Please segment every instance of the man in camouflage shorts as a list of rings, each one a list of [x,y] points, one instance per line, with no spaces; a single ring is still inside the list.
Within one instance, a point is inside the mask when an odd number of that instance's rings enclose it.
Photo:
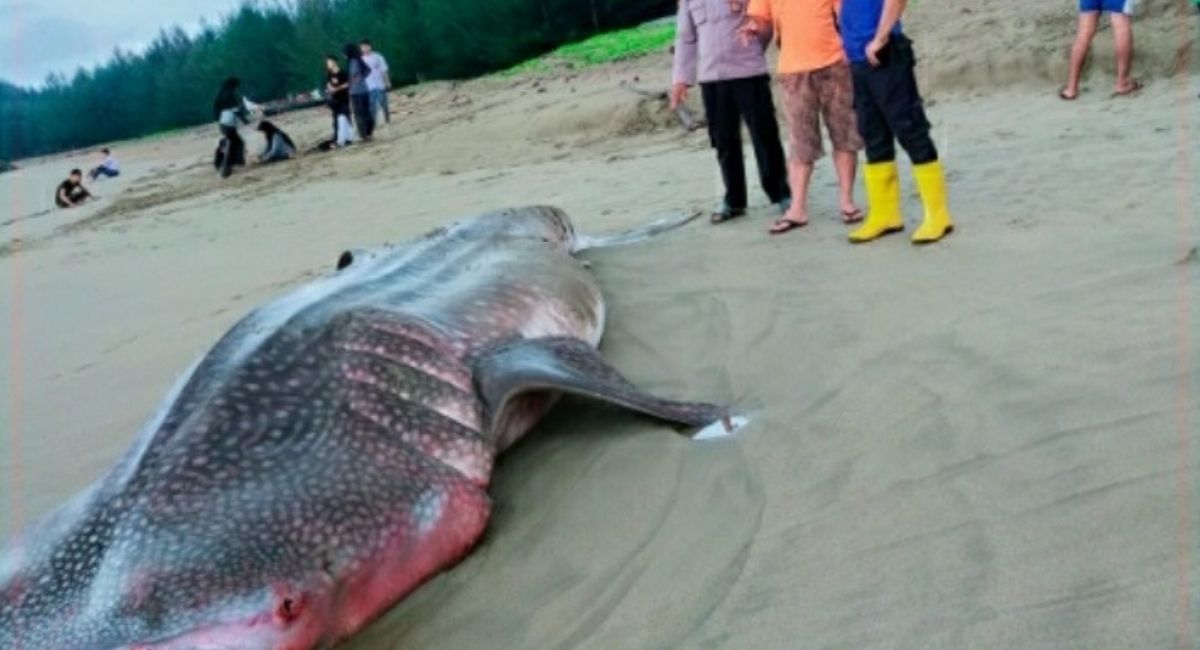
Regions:
[[[838,178],[840,210],[843,223],[854,223],[862,220],[862,211],[854,204],[853,193],[858,152],[864,148],[863,142],[858,132],[853,103],[853,80],[836,23],[836,17],[840,2],[836,0],[751,0],[746,23],[741,32],[749,39],[773,26],[780,50],[777,68],[789,125],[789,171],[793,200],[791,208],[770,230],[775,235],[808,225],[807,194],[814,163],[824,156],[820,127],[823,118],[832,144],[834,163]]]

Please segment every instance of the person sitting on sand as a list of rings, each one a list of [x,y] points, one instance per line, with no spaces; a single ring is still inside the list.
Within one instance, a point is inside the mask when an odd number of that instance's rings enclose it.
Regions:
[[[97,180],[102,176],[108,178],[113,178],[119,176],[120,172],[119,165],[116,159],[108,148],[103,148],[100,153],[104,155],[104,158],[100,165],[90,170],[88,175],[93,182]]]
[[[925,208],[924,221],[911,239],[917,244],[936,242],[954,229],[947,205],[945,181],[914,74],[915,58],[911,42],[902,32],[900,20],[908,0],[843,0],[840,22],[841,33],[852,68],[858,128],[865,142],[867,159],[864,172],[869,208],[864,224],[849,234],[850,241],[856,243],[868,242],[904,229],[901,207],[902,198],[896,161],[895,141],[899,141],[913,163],[913,174]]]
[[[350,110],[349,77],[340,67],[336,56],[331,54],[326,56],[327,84],[326,89],[327,103],[332,113],[333,119],[334,146],[343,147],[352,143],[352,129],[350,121]]]
[[[265,142],[265,147],[258,157],[260,163],[270,163],[290,159],[296,154],[295,144],[287,134],[271,122],[267,120],[262,120],[256,129],[264,134]]]
[[[1113,96],[1128,96],[1141,90],[1143,84],[1130,76],[1134,49],[1132,27],[1133,0],[1079,0],[1079,13],[1076,38],[1071,51],[1067,84],[1059,92],[1059,98],[1069,101],[1074,100],[1079,96],[1082,71],[1091,47],[1102,13],[1109,13],[1116,51],[1116,78]]]
[[[70,171],[68,178],[61,183],[58,187],[55,196],[55,201],[59,208],[71,208],[82,204],[88,199],[93,197],[82,184],[82,179],[83,175],[81,169],[74,169]]]
[[[820,117],[824,119],[834,151],[833,160],[838,179],[841,219],[846,224],[862,221],[862,211],[854,204],[853,193],[858,151],[865,147],[858,132],[853,104],[853,81],[835,20],[842,0],[750,0],[746,21],[739,31],[744,42],[756,40],[773,25],[780,51],[777,66],[789,128],[789,169],[792,203],[788,211],[770,230],[771,234],[779,234],[808,225],[807,198],[814,163],[824,155],[820,128]]]
[[[213,114],[217,120],[223,139],[218,152],[219,169],[222,177],[228,177],[232,172],[232,166],[245,164],[245,144],[238,131],[238,122],[249,124],[245,105],[238,92],[240,81],[237,77],[229,77],[222,85],[214,102]]]
[[[712,223],[720,223],[746,214],[747,194],[740,122],[745,122],[753,142],[761,184],[770,201],[786,213],[790,202],[786,163],[771,91],[765,50],[771,39],[771,30],[765,30],[758,41],[742,43],[736,32],[745,17],[746,7],[743,0],[703,0],[683,3],[678,10],[672,90],[670,97],[671,110],[675,110],[686,100],[689,87],[699,82],[707,120],[710,144],[715,149],[725,189],[724,200],[711,216]]]

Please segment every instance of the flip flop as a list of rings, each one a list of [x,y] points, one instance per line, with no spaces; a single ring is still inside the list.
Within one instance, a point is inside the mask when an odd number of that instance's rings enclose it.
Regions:
[[[853,211],[842,210],[841,215],[842,222],[845,224],[853,224],[861,222],[865,216],[861,209],[857,209]]]
[[[782,218],[775,221],[772,227],[768,232],[772,235],[778,235],[783,234],[795,229],[799,229],[808,225],[806,221],[804,224],[790,219]]]
[[[1058,96],[1061,100],[1068,101],[1075,101],[1078,97],[1078,93],[1072,96],[1066,94],[1066,88],[1064,87],[1058,91]]]
[[[733,210],[728,212],[714,212],[711,214],[710,221],[713,224],[720,224],[746,215],[746,210]]]
[[[1118,97],[1134,95],[1141,91],[1144,86],[1140,80],[1133,80],[1127,89],[1119,91],[1114,91],[1111,97]]]

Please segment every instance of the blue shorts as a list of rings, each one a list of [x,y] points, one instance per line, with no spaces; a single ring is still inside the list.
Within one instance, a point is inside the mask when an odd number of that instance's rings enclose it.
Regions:
[[[1096,12],[1118,13],[1127,15],[1131,15],[1133,11],[1134,0],[1079,0],[1079,11],[1083,13]]]

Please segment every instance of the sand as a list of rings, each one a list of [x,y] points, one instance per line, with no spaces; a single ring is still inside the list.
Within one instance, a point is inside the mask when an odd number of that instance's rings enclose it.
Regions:
[[[350,648],[1047,648],[1181,648],[1200,639],[1197,558],[1197,318],[1200,234],[1197,77],[1170,81],[1161,69],[1177,50],[1161,2],[1147,2],[1147,88],[1139,98],[1111,99],[1103,66],[1073,105],[1054,98],[1071,12],[1037,31],[1041,4],[1030,2],[1018,21],[979,37],[977,51],[955,35],[971,24],[1002,24],[1010,9],[966,1],[918,4],[908,24],[922,52],[931,117],[948,172],[958,232],[940,246],[916,250],[901,236],[860,248],[846,244],[828,163],[817,167],[810,228],[773,239],[764,233],[774,213],[757,190],[750,217],[718,227],[697,223],[648,243],[587,254],[610,302],[610,322],[602,350],[614,364],[641,385],[668,395],[728,401],[754,421],[735,439],[695,444],[651,422],[575,401],[566,402],[501,461],[494,480],[495,514],[485,540],[464,563],[428,584],[364,633]],[[591,70],[429,85],[392,97],[397,116],[369,146],[216,178],[208,165],[216,130],[208,127],[116,147],[126,174],[97,186],[104,200],[71,213],[48,210],[52,190],[67,168],[92,163],[91,156],[41,158],[0,177],[0,323],[0,539],[102,475],[177,376],[242,314],[290,287],[331,269],[342,249],[404,240],[455,218],[505,206],[547,202],[567,209],[585,231],[610,232],[680,210],[707,209],[718,196],[717,171],[703,131],[684,134],[659,102],[619,89],[622,80],[662,88],[669,57],[661,54]],[[301,144],[312,144],[329,129],[325,113],[311,110],[280,120]],[[911,225],[920,208],[904,165],[905,211]],[[1045,52],[1021,47],[1027,30]]]

